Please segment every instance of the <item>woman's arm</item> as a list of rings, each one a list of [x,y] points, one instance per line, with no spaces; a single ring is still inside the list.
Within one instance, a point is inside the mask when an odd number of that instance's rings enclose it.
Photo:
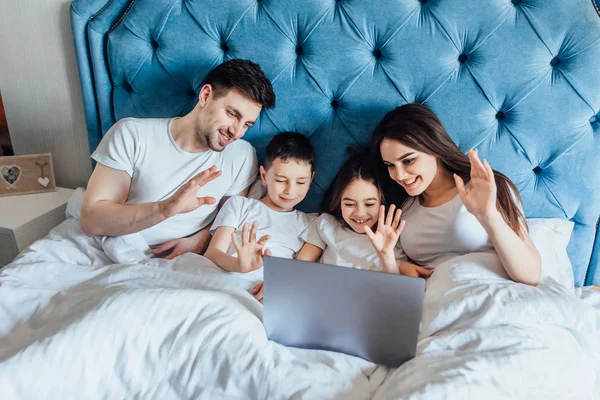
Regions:
[[[467,210],[475,216],[487,232],[502,264],[509,277],[515,281],[536,286],[541,276],[541,259],[528,234],[523,222],[520,227],[520,234],[515,233],[505,221],[497,208],[497,189],[492,169],[485,159],[482,164],[474,150],[470,150],[469,155],[471,166],[470,190],[467,192],[463,181],[458,175],[454,175],[459,194]]]
[[[510,278],[515,281],[531,285],[538,285],[541,275],[541,258],[538,251],[533,244],[527,232],[525,225],[521,223],[520,230],[521,236],[517,235],[504,220],[500,214],[483,221],[480,221],[488,233],[503,266]]]

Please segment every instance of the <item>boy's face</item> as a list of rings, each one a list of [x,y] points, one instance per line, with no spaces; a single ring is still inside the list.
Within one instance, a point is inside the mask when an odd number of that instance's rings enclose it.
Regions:
[[[260,171],[262,182],[267,188],[268,192],[267,195],[271,205],[275,206],[279,211],[290,211],[299,203],[304,199],[308,191],[314,175],[311,169],[311,165],[304,161],[293,159],[283,160],[277,157],[267,171],[261,166]]]

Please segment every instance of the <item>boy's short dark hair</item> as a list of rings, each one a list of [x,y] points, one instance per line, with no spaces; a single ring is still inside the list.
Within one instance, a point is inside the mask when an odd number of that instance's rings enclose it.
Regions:
[[[277,157],[285,161],[292,159],[302,161],[308,163],[311,167],[311,171],[314,171],[315,167],[315,152],[309,139],[305,136],[299,133],[293,132],[283,132],[274,136],[267,146],[265,154],[264,166],[267,170],[272,166],[273,162]]]
[[[255,102],[260,104],[265,109],[271,108],[275,106],[275,95],[270,81],[264,74],[259,65],[248,60],[236,59],[232,59],[221,64],[210,71],[207,76],[205,84],[210,84],[213,89],[215,98],[223,96],[227,94],[229,90],[233,89],[237,90]]]

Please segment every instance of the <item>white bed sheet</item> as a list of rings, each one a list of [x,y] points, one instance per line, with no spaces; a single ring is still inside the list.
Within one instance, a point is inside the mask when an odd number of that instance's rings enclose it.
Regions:
[[[439,267],[428,282],[417,357],[396,370],[381,367],[355,357],[329,352],[287,348],[267,340],[261,321],[262,307],[246,291],[254,283],[237,274],[227,274],[203,257],[188,254],[171,261],[156,259],[136,264],[111,264],[95,240],[84,235],[75,219],[67,220],[0,272],[0,399],[57,398],[113,399],[118,398],[167,399],[171,398],[318,399],[375,399],[505,398],[576,399],[595,398],[598,391],[600,312],[600,296],[587,290],[583,300],[551,281],[534,288],[508,281],[495,255],[477,254],[456,258]]]

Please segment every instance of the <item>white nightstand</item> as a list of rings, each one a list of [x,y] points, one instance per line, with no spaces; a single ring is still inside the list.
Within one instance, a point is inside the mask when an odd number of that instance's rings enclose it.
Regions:
[[[65,218],[66,205],[74,190],[58,187],[56,192],[52,192],[0,197],[0,267],[9,263],[24,249],[32,243],[48,234],[50,230],[62,222]]]

